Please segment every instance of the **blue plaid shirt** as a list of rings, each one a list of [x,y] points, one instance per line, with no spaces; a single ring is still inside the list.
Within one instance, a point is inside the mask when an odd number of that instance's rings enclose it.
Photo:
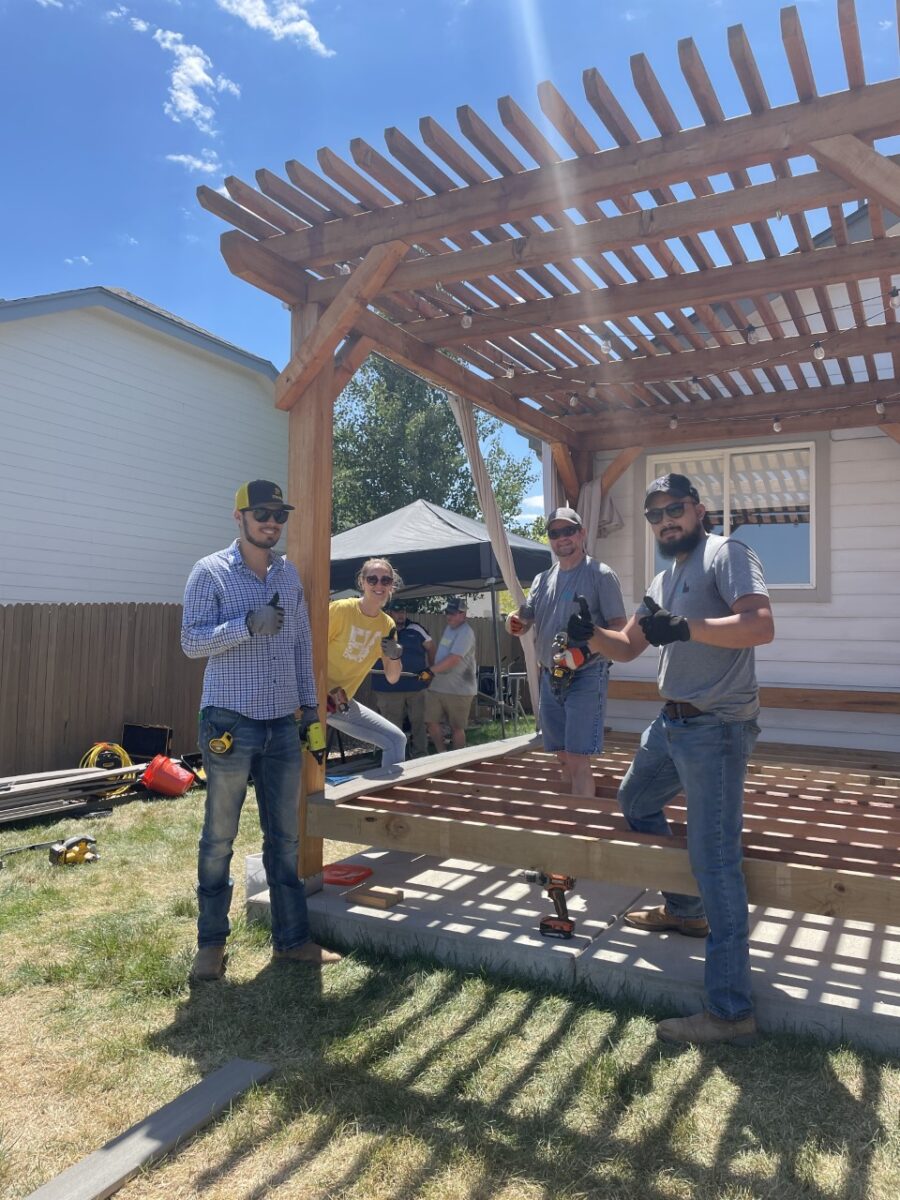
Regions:
[[[281,555],[273,554],[265,582],[244,564],[237,539],[231,546],[201,559],[193,568],[185,589],[181,645],[188,658],[208,658],[200,707],[211,705],[227,708],[254,719],[265,720],[287,716],[300,707],[317,705],[313,672],[310,627],[302,585],[294,565]],[[248,612],[263,607],[277,593],[286,614],[281,632],[273,636],[251,636],[245,621]]]

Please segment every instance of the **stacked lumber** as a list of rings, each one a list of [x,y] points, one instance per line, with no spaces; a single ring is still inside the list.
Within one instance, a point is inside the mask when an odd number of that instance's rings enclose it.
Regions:
[[[144,769],[144,763],[132,766],[109,770],[98,768],[80,768],[6,777],[0,777],[0,823],[72,810],[80,811],[125,787],[130,794],[139,782]]]

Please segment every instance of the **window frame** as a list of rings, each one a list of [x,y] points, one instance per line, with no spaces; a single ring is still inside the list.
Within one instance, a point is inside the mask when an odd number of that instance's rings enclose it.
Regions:
[[[639,602],[647,590],[641,581],[648,583],[656,574],[653,553],[652,533],[643,516],[646,488],[659,473],[651,464],[663,457],[670,459],[721,455],[725,457],[724,504],[730,506],[730,472],[727,459],[731,455],[765,450],[810,449],[811,534],[810,539],[812,584],[768,584],[773,600],[782,603],[825,603],[831,601],[830,520],[830,438],[828,434],[815,434],[787,440],[784,436],[729,441],[725,443],[648,447],[633,474],[635,519],[633,548],[635,600]]]

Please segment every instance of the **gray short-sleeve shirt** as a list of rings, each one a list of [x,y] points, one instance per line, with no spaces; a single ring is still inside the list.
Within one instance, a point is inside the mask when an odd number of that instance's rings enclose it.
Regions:
[[[652,580],[647,595],[672,613],[690,618],[715,618],[730,615],[734,602],[746,595],[768,596],[762,566],[755,552],[740,541],[710,534],[701,542],[683,563],[673,562]],[[725,720],[749,720],[757,715],[759,708],[754,648],[732,649],[712,646],[691,640],[661,647],[658,671],[658,689],[665,699],[688,702]],[[637,611],[638,618],[648,614],[643,603]]]
[[[594,623],[605,628],[612,620],[625,618],[626,614],[618,577],[612,569],[603,563],[588,556],[573,570],[561,570],[558,562],[536,577],[531,586],[526,610],[534,620],[537,656],[540,663],[549,668],[552,664],[552,640],[557,633],[565,630],[570,616],[579,610],[574,597],[583,594],[587,600]]]
[[[436,664],[453,655],[460,655],[463,660],[447,671],[436,675],[430,685],[430,689],[435,693],[454,695],[473,696],[477,693],[476,638],[472,626],[466,621],[454,629],[447,626],[438,645],[435,660]]]

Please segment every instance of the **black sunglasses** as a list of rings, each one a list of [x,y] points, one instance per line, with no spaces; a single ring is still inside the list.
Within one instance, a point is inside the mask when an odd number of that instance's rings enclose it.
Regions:
[[[257,523],[264,523],[268,520],[273,520],[279,524],[285,524],[290,514],[290,509],[284,508],[272,509],[261,507],[240,510],[245,513],[249,512]]]
[[[580,527],[570,525],[559,528],[548,530],[548,537],[552,540],[556,540],[560,538],[572,536],[579,532]]]
[[[684,513],[687,500],[672,502],[662,507],[657,507],[645,509],[644,514],[649,523],[656,525],[661,523],[665,515],[673,519],[680,518]]]
[[[371,574],[364,577],[365,582],[373,587],[379,584],[383,586],[393,586],[395,578],[391,575],[377,575]]]

